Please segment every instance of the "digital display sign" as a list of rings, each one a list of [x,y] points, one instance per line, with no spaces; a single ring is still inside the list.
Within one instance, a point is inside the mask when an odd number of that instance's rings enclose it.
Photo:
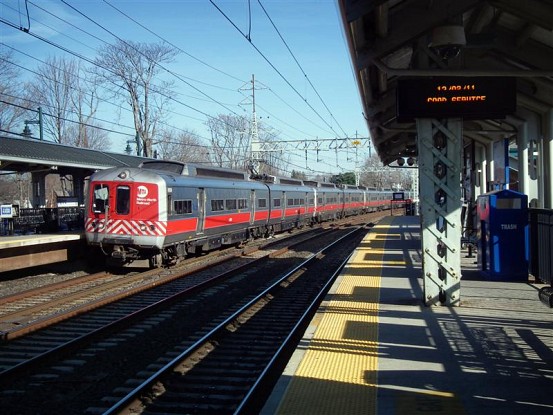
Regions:
[[[516,109],[516,79],[511,77],[434,77],[432,78],[421,78],[399,79],[397,89],[397,117],[399,122],[406,122],[411,121],[415,118],[449,118],[478,119],[505,118],[506,115],[514,113]]]

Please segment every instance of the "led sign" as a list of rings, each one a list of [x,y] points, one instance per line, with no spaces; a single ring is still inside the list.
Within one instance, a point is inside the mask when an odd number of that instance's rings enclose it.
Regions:
[[[435,77],[431,78],[422,78],[402,79],[398,80],[397,93],[397,116],[399,122],[411,121],[415,118],[445,118],[460,117],[466,119],[479,119],[502,118],[515,112],[516,106],[516,79],[508,77]]]

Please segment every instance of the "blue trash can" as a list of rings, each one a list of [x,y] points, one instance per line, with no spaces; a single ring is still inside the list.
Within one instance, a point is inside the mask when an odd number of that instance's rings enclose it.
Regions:
[[[529,240],[528,207],[528,199],[527,195],[510,190],[497,190],[479,196],[477,202],[478,228],[478,263],[481,271],[486,279],[497,281],[528,281]]]

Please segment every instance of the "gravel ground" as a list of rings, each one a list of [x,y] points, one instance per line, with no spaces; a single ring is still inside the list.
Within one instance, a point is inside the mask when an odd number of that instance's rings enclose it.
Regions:
[[[90,269],[87,265],[78,261],[53,264],[8,272],[0,273],[0,299],[5,296],[46,285],[51,284],[85,275],[95,271]]]

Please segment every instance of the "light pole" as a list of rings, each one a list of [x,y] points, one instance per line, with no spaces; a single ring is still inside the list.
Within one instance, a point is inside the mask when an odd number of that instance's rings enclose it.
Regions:
[[[24,121],[25,125],[25,127],[23,131],[23,135],[27,137],[32,137],[32,133],[29,127],[27,126],[30,124],[38,124],[39,126],[39,138],[42,142],[43,140],[43,128],[42,111],[41,107],[38,107],[38,116],[39,116],[38,120],[26,120]]]

